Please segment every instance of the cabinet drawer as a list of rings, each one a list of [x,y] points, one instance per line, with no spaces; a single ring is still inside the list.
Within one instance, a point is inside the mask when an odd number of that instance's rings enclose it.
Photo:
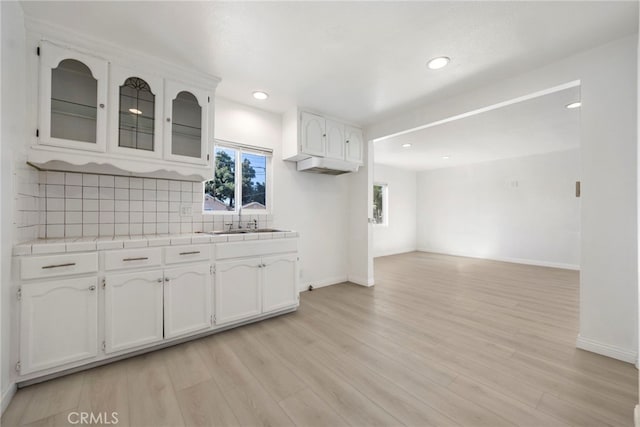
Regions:
[[[145,248],[143,249],[120,250],[105,252],[105,270],[113,270],[140,267],[149,267],[161,265],[161,248]]]
[[[20,275],[21,279],[32,279],[53,277],[97,272],[98,268],[98,254],[94,252],[95,253],[71,254],[36,257],[25,257],[21,259],[20,268]]]
[[[181,246],[167,247],[165,250],[165,264],[172,264],[195,261],[205,261],[210,259],[210,246],[208,243],[203,245],[195,245]]]
[[[246,241],[226,243],[221,243],[216,245],[216,260],[235,258],[253,257],[257,256],[284,253],[297,252],[297,239],[293,238],[278,239],[259,241]]]

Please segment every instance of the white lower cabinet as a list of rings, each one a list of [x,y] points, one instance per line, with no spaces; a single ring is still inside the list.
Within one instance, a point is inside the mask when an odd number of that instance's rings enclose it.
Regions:
[[[30,379],[141,350],[214,330],[218,326],[231,327],[265,315],[278,313],[299,306],[297,240],[284,238],[271,241],[227,242],[212,247],[203,244],[165,248],[132,249],[47,256],[25,257],[20,260],[20,285],[18,294],[20,319],[19,331],[20,347],[17,367],[23,379]],[[218,260],[213,268],[211,262],[214,258]]]
[[[151,344],[167,339],[207,329],[212,326],[211,297],[211,277],[209,262],[188,265],[169,269],[106,275],[105,280],[105,352],[110,353]]]
[[[111,353],[160,341],[163,339],[163,270],[158,270],[143,272],[137,272],[122,274],[110,274],[105,277],[105,353]]]
[[[261,314],[261,297],[260,274],[261,258],[252,258],[240,260],[217,262],[215,273],[215,301],[216,321],[218,325],[232,322]]]
[[[297,276],[298,272],[298,259],[296,254],[284,254],[280,255],[217,262],[215,272],[215,296],[216,324],[220,325],[254,317],[261,314],[272,312],[294,306],[298,304]]]
[[[96,276],[87,278],[68,279],[27,284],[21,286],[21,316],[20,349],[20,373],[25,374],[82,360],[96,357],[98,353],[98,297]]]
[[[211,283],[210,264],[205,263],[169,269],[164,271],[164,333],[166,339],[210,328],[212,324]]]
[[[263,265],[262,309],[263,313],[275,311],[297,304],[298,300],[297,278],[298,276],[298,259],[296,254],[277,256],[263,257],[262,261]]]

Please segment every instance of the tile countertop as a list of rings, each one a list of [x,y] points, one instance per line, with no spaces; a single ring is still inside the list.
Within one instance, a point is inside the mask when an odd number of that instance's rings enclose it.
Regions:
[[[13,256],[62,253],[86,251],[132,248],[208,243],[217,243],[256,240],[262,240],[299,237],[297,231],[282,231],[269,233],[223,234],[212,235],[204,233],[124,236],[85,237],[40,239],[15,245],[13,249]]]

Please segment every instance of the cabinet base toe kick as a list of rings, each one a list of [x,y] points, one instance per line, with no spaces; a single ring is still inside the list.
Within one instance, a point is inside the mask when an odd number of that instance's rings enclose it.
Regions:
[[[71,374],[87,370],[137,356],[199,339],[210,337],[224,331],[276,317],[286,314],[296,312],[299,306],[297,303],[295,306],[288,307],[281,310],[259,316],[234,323],[219,326],[214,329],[205,331],[191,335],[161,342],[151,345],[147,347],[112,356],[107,355],[97,359],[90,359],[84,363],[80,362],[68,367],[58,367],[57,370],[52,369],[53,372],[36,372],[19,377],[17,383],[17,387],[21,388]]]

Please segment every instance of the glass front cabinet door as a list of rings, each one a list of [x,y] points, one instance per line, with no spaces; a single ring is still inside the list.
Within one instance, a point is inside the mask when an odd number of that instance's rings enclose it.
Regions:
[[[162,113],[163,87],[161,78],[120,67],[111,66],[111,79],[110,100],[118,107],[110,109],[110,151],[130,155],[157,158],[162,157]]]
[[[204,90],[186,86],[177,82],[165,80],[165,118],[164,129],[165,159],[169,160],[206,165],[208,161],[208,139],[210,94]]]
[[[106,148],[107,96],[107,75],[108,65],[107,61],[65,48],[43,41],[40,46],[40,85],[39,122],[38,135],[40,144],[94,151],[104,152]]]

